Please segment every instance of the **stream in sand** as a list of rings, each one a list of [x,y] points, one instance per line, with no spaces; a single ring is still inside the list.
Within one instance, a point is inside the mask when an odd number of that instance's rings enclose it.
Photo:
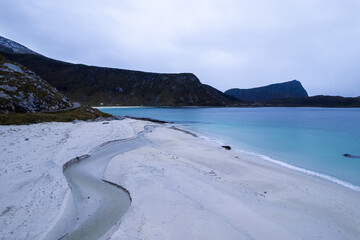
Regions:
[[[131,197],[128,191],[120,186],[103,180],[104,171],[111,160],[114,156],[139,148],[149,143],[144,137],[145,132],[151,131],[151,127],[146,127],[144,132],[139,133],[137,137],[129,139],[110,142],[103,145],[94,150],[92,154],[73,159],[64,165],[64,174],[68,182],[71,189],[64,205],[63,211],[61,216],[53,228],[47,234],[43,239],[60,239],[64,240],[77,239],[98,239],[103,236],[117,226],[121,217],[128,209],[131,203]]]

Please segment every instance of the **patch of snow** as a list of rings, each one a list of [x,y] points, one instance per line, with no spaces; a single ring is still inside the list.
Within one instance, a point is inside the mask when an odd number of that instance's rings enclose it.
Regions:
[[[12,52],[15,53],[22,54],[20,53],[30,54],[34,54],[38,55],[37,53],[29,49],[24,46],[13,41],[0,36],[0,46],[7,49],[7,50]]]
[[[17,87],[6,85],[0,85],[0,89],[1,88],[7,91],[11,92],[15,92],[17,89]]]
[[[7,99],[11,99],[11,97],[7,94],[2,91],[0,91],[0,98]]]
[[[0,71],[7,72],[13,72],[11,70],[7,68],[2,67],[1,66]]]
[[[8,63],[6,63],[2,64],[11,70],[17,72],[24,73],[24,71],[18,66],[14,64]]]

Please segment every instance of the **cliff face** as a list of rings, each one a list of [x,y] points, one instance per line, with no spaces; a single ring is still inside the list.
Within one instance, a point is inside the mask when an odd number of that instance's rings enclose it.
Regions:
[[[0,113],[30,112],[59,110],[71,107],[72,103],[63,95],[33,72],[21,65],[10,61],[0,54]]]
[[[240,89],[236,88],[227,90],[225,94],[232,96],[238,99],[250,102],[261,101],[265,101],[277,99],[292,98],[299,98],[308,97],[307,93],[300,82],[296,80],[292,81],[269,85],[267,86],[249,89]]]

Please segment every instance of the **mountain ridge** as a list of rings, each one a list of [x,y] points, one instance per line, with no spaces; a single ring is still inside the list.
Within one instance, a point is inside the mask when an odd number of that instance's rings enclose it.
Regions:
[[[156,73],[106,67],[89,66],[82,64],[75,64],[48,58],[29,49],[22,45],[0,36],[0,53],[12,61],[21,64],[36,73],[74,101],[92,105],[127,105],[132,106],[136,105],[153,106],[218,106],[249,107],[264,106],[297,107],[301,106],[359,107],[360,98],[344,98],[333,96],[320,96],[310,97],[299,81],[295,80],[283,83],[272,84],[267,86],[249,89],[229,89],[224,93],[209,85],[203,84],[193,73]],[[231,93],[231,91],[244,90],[248,92],[260,90],[265,88],[265,92],[259,94],[266,97],[258,97],[259,93],[251,93],[251,98],[242,98]],[[286,85],[295,86],[295,92],[284,94],[271,88]]]
[[[73,101],[94,105],[127,105],[132,106],[136,105],[153,106],[223,106],[233,102],[225,95],[217,94],[217,91],[211,91],[205,86],[200,81],[193,73],[155,73],[122,69],[74,64],[52,59],[41,55],[26,52],[22,53],[15,52],[8,49],[5,52],[0,50],[8,59],[21,64],[30,69],[54,86]]]
[[[0,51],[2,52],[9,53],[26,54],[30,54],[41,55],[33,51],[26,47],[16,42],[6,38],[0,36]]]

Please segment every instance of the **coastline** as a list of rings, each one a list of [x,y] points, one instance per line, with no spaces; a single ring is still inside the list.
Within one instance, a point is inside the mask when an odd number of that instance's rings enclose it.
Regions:
[[[250,151],[237,148],[232,149],[237,151],[239,155],[243,155],[243,157],[255,160],[269,162],[276,165],[289,169],[292,171],[296,171],[301,173],[319,178],[339,185],[357,192],[360,192],[360,186],[358,186],[348,182],[332,176],[314,171],[304,168],[295,166],[291,164],[284,162],[280,160],[274,159],[266,155],[255,152]],[[191,130],[186,126],[180,124],[176,127],[172,127],[179,130],[183,128],[187,130],[181,130],[191,133],[196,136],[200,137],[207,141],[219,143],[217,144],[222,145],[227,145],[229,144],[219,140],[212,137],[206,136],[199,132]]]
[[[153,117],[177,124],[181,127],[213,140],[222,141],[224,145],[229,145],[269,161],[300,171],[332,181],[355,190],[359,190],[360,186],[359,172],[360,168],[360,162],[354,158],[344,158],[345,153],[360,156],[359,149],[359,116],[357,110],[340,109],[300,108],[294,108],[250,109],[246,110],[229,108],[218,110],[213,108],[192,110],[174,109],[169,110],[158,108],[138,110],[115,109],[103,109],[102,111],[112,114],[124,116],[131,115],[139,118]],[[326,119],[334,119],[329,121]]]
[[[2,183],[0,227],[5,236],[14,239],[37,239],[45,234],[43,229],[54,223],[61,211],[68,188],[64,176],[59,174],[61,167],[70,158],[62,159],[67,156],[75,157],[88,152],[107,141],[132,138],[147,125],[157,125],[155,129],[145,134],[145,138],[152,144],[115,156],[110,162],[105,171],[104,180],[120,185],[129,190],[133,200],[129,210],[113,231],[111,239],[136,239],[143,238],[182,239],[186,238],[233,239],[275,239],[354,239],[360,237],[360,232],[357,228],[360,223],[360,208],[358,204],[360,193],[323,179],[286,168],[264,160],[254,158],[234,149],[230,151],[223,149],[219,143],[172,128],[172,124],[160,125],[142,121],[126,119],[112,121],[108,124],[96,123],[39,124],[31,126],[8,126],[0,128],[0,137],[9,141],[3,142],[1,147],[6,148],[5,154],[12,159],[0,171]],[[14,153],[15,149],[27,146],[30,153],[43,137],[45,141],[49,134],[40,135],[49,130],[56,141],[48,146],[44,143],[40,144],[46,150],[52,149],[52,154],[56,153],[54,159],[49,161],[49,156],[32,163],[26,153]],[[25,168],[6,173],[13,162],[31,165],[30,179],[23,176]],[[33,204],[37,188],[43,189],[42,201],[37,205]],[[53,205],[54,209],[45,216],[39,216],[35,213],[41,208],[47,209]],[[96,127],[98,131],[91,140],[88,130]],[[32,133],[30,140],[19,141],[19,137],[24,138]],[[24,194],[28,197],[21,202],[17,198]],[[11,176],[20,178],[14,182],[6,178]],[[42,229],[36,228],[36,224],[45,224]],[[40,174],[40,180],[34,181],[35,176]],[[13,235],[15,228],[18,235]],[[35,151],[34,157],[38,156]]]
[[[295,171],[321,179],[341,186],[357,192],[360,192],[360,186],[357,186],[350,183],[331,176],[313,171],[303,168],[294,166],[290,164],[277,160],[271,158],[265,155],[260,154],[251,152],[241,151],[242,152],[248,155],[253,155],[260,158],[264,161],[267,161],[273,164],[275,164],[288,169]]]
[[[90,106],[93,108],[98,109],[113,108],[152,108],[148,106]]]
[[[153,146],[140,149],[115,158],[108,166],[105,177],[113,181],[122,183],[132,194],[134,200],[129,212],[125,214],[122,224],[112,239],[136,239],[145,236],[152,238],[179,239],[200,237],[211,239],[355,239],[360,236],[360,231],[356,228],[360,223],[360,208],[358,204],[360,193],[320,178],[296,171],[259,159],[247,158],[236,150],[227,151],[217,143],[165,127],[157,127],[153,132],[146,135]],[[133,226],[140,225],[142,230],[140,235]],[[143,217],[146,221],[142,222]]]

